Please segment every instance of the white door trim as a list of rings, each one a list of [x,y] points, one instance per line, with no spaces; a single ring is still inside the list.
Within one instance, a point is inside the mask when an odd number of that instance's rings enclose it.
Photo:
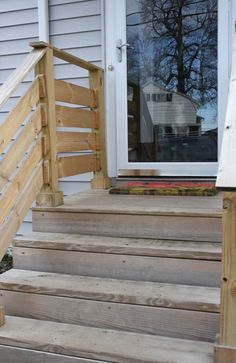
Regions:
[[[108,147],[108,164],[109,176],[113,177],[119,175],[119,170],[127,169],[160,170],[158,175],[174,176],[172,175],[212,176],[216,175],[218,163],[172,163],[129,163],[128,160],[127,144],[128,144],[126,128],[128,123],[126,119],[127,109],[126,66],[126,51],[123,52],[123,63],[117,63],[117,52],[116,45],[117,39],[121,39],[126,43],[126,31],[125,16],[126,0],[105,0],[105,15],[106,59],[105,65],[106,69],[106,104]],[[236,16],[236,8],[235,0],[233,0],[233,6],[231,0],[219,0],[219,29],[223,30],[218,32],[219,49],[218,60],[219,67],[218,88],[218,101],[219,137],[219,150],[221,141],[227,100],[230,60],[229,60],[231,36],[233,24],[232,20],[236,18],[233,14],[231,18],[232,10]],[[116,150],[119,146],[119,151]]]

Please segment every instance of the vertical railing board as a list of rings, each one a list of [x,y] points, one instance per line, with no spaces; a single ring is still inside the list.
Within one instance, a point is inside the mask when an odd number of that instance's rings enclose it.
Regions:
[[[44,159],[49,168],[47,175],[44,179],[44,187],[42,191],[37,198],[37,204],[40,205],[57,206],[63,204],[63,193],[58,190],[58,176],[57,153],[56,126],[55,96],[54,78],[53,57],[53,50],[48,47],[46,53],[42,59],[38,64],[36,68],[36,74],[43,74],[45,77],[45,97],[41,98],[40,102],[44,104],[45,108],[47,124],[44,127],[44,139],[46,147],[45,149],[46,155],[44,155]],[[49,184],[47,179],[49,175]]]
[[[0,326],[4,325],[5,321],[5,312],[4,307],[0,306]]]
[[[106,146],[106,138],[105,123],[104,100],[104,74],[103,70],[89,70],[89,80],[90,88],[96,90],[97,100],[97,107],[92,110],[97,111],[98,115],[98,119],[99,131],[95,130],[93,131],[99,133],[100,145],[100,152],[97,153],[100,160],[101,166],[101,170],[95,173],[95,175],[91,183],[92,189],[105,189],[110,187],[110,181],[108,177],[107,170]]]

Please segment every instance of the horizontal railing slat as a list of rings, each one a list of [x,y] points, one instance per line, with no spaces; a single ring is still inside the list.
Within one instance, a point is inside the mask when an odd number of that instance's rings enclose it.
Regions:
[[[1,174],[0,183],[0,191],[4,186],[10,177],[15,170],[17,166],[24,156],[26,152],[32,143],[34,139],[40,132],[42,128],[42,107],[43,106],[39,105],[33,115],[31,119],[27,124],[22,130],[20,134],[17,138],[15,142],[0,163],[0,176]]]
[[[35,167],[42,159],[42,142],[41,138],[39,138],[31,151],[27,156],[15,175],[12,181],[9,182],[4,189],[0,198],[1,213],[0,216],[0,223],[3,223],[7,215],[11,209],[14,205],[16,200],[34,171]]]
[[[39,101],[40,97],[42,94],[43,87],[40,87],[40,82],[43,82],[43,77],[37,77],[29,88],[6,118],[3,123],[0,127],[0,152],[2,152],[17,131],[20,126],[32,110],[32,109]]]
[[[39,61],[44,55],[46,52],[46,48],[44,49],[40,49],[34,50],[27,56],[22,64],[14,71],[0,88],[0,108],[6,103],[11,95],[16,89],[20,84],[22,81],[26,76]]]
[[[59,176],[60,178],[74,175],[81,174],[94,171],[99,171],[100,167],[100,161],[97,156],[96,154],[90,154],[88,155],[79,155],[63,157],[58,157],[58,164]]]
[[[62,106],[56,105],[56,118],[57,126],[60,127],[69,127],[84,128],[88,128],[97,129],[98,127],[98,115],[96,111],[90,110],[86,110],[75,108],[64,106]]]
[[[83,87],[76,85],[60,80],[55,80],[55,95],[56,101],[86,106],[91,108],[96,107],[96,94],[94,90]]]
[[[99,149],[99,145],[97,135],[96,133],[80,132],[70,132],[58,131],[57,134],[57,146],[58,152],[71,152],[91,150],[94,151]]]
[[[32,42],[31,41],[30,46],[36,49],[42,49],[47,47],[53,50],[53,54],[54,56],[67,62],[88,70],[97,70],[101,69],[101,68],[80,58],[66,52],[53,46],[41,41],[37,42]]]
[[[9,243],[14,237],[22,222],[36,197],[40,191],[43,185],[43,174],[42,163],[39,163],[35,168],[34,172],[28,180],[24,188],[20,194],[15,202],[14,209],[10,212],[5,221],[0,227],[0,261],[7,250]]]

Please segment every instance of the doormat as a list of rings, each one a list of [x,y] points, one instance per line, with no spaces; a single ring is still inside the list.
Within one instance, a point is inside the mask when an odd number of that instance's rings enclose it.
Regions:
[[[175,196],[215,196],[216,192],[215,183],[211,182],[150,182],[127,182],[122,185],[118,187],[114,187],[110,189],[109,193],[112,194],[135,195],[152,195]]]

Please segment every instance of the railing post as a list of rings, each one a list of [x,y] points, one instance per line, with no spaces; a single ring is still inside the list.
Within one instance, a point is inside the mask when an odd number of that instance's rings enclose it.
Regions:
[[[222,268],[221,291],[221,303],[220,326],[219,344],[215,348],[215,363],[231,363],[236,362],[236,192],[225,192],[223,198],[223,235],[222,258]]]
[[[94,189],[106,189],[110,187],[110,181],[108,177],[107,170],[106,144],[105,116],[104,107],[104,74],[103,70],[99,69],[89,70],[89,80],[90,88],[96,90],[97,100],[97,107],[93,109],[97,112],[98,118],[98,131],[94,129],[94,132],[98,132],[98,136],[100,141],[100,150],[97,154],[100,159],[101,166],[101,170],[95,173],[93,180],[92,178],[91,187]]]
[[[37,205],[52,206],[57,206],[63,204],[63,193],[58,190],[58,176],[57,153],[56,130],[55,98],[54,72],[53,65],[53,50],[48,47],[45,55],[36,67],[36,74],[43,74],[45,82],[45,97],[41,98],[40,103],[45,107],[45,117],[46,121],[43,128],[43,134],[44,179],[44,186],[36,201]]]
[[[1,305],[0,308],[0,326],[4,325],[5,323],[5,311],[3,307]]]

